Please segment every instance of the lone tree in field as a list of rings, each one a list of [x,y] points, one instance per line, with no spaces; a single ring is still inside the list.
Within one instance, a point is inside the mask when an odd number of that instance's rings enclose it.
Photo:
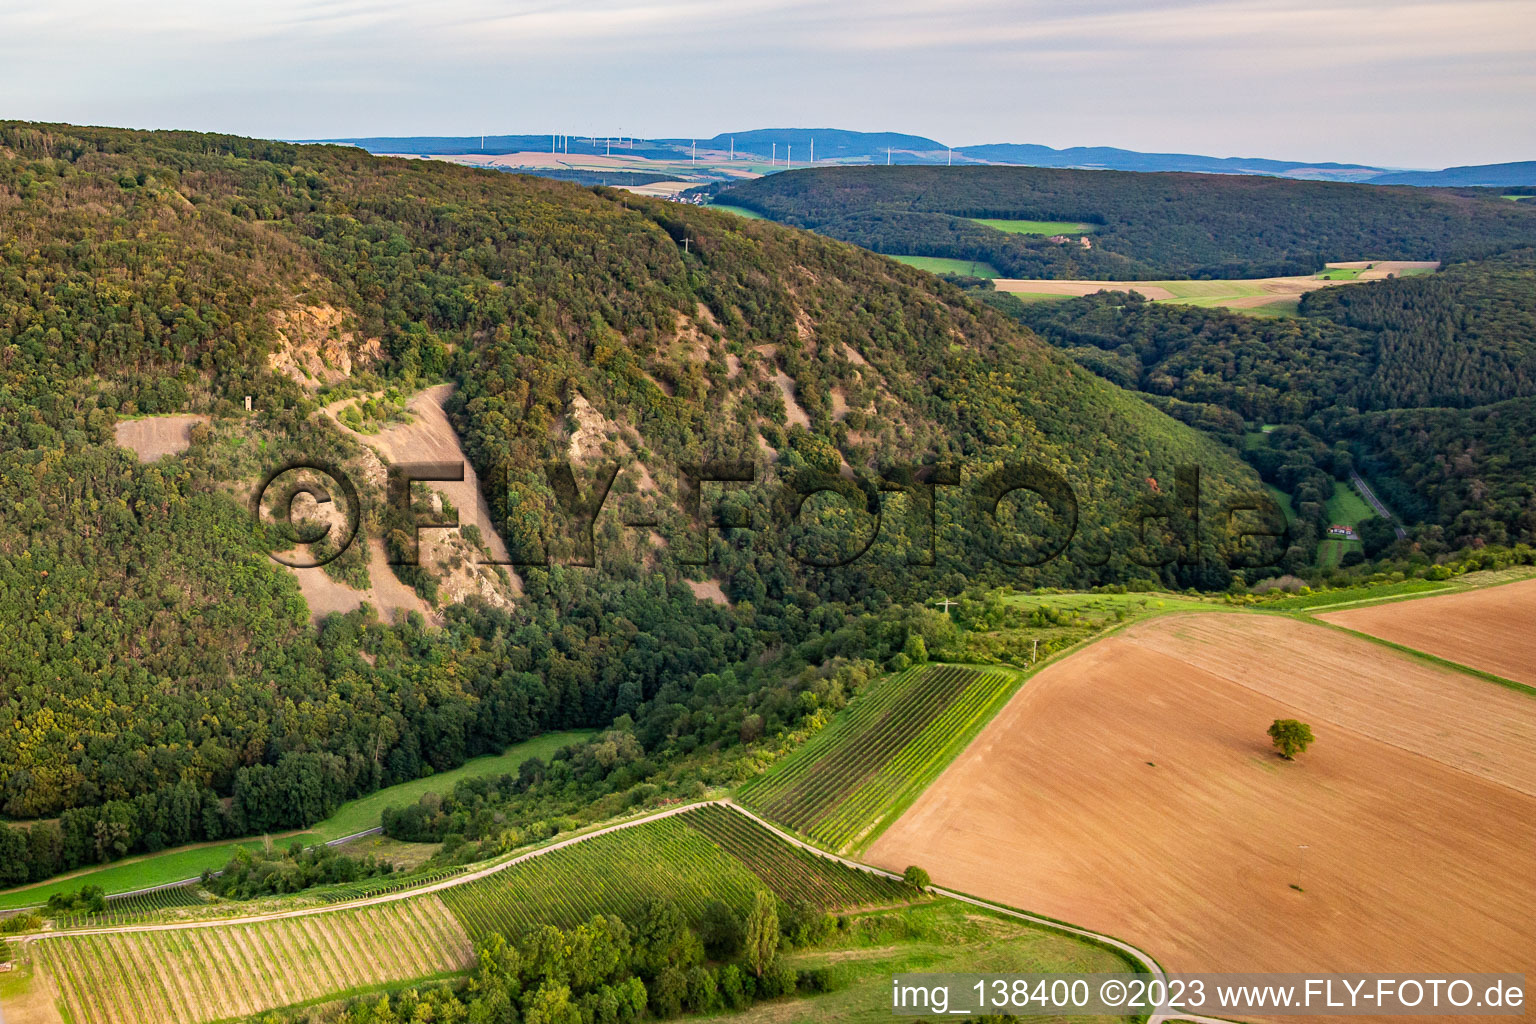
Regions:
[[[932,883],[929,874],[923,869],[915,865],[911,865],[906,868],[903,874],[903,880],[906,884],[915,888],[924,890]]]
[[[1276,719],[1268,729],[1268,734],[1274,746],[1283,758],[1291,761],[1297,753],[1304,752],[1313,741],[1314,737],[1308,725],[1294,719]]]
[[[754,904],[746,924],[745,942],[747,963],[757,977],[761,978],[765,970],[773,963],[778,949],[780,933],[776,899],[770,892],[758,891],[754,898]]]

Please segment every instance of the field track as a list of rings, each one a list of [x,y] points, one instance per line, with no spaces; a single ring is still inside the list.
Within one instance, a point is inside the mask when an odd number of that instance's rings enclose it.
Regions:
[[[1536,817],[1536,777],[1528,753],[1536,747],[1536,698],[1323,627],[1273,615],[1205,613],[1167,616],[1138,623],[1040,671],[950,767],[867,852],[870,862],[894,870],[919,862],[938,883],[1156,947],[1170,970],[1355,970],[1390,961],[1396,970],[1503,969],[1536,961],[1536,905],[1528,882],[1536,871],[1530,824]],[[1269,747],[1266,726],[1280,716],[1309,721],[1318,740],[1296,763],[1283,763]]]
[[[782,866],[786,861],[797,871],[816,870],[806,862],[815,858],[868,874],[871,882],[883,880],[898,884],[901,875],[823,851],[785,832],[746,809],[722,799],[672,808],[587,833],[417,890],[374,897],[345,905],[304,909],[233,919],[52,932],[19,937],[32,948],[34,957],[57,971],[65,971],[60,952],[49,948],[67,942],[119,940],[143,945],[142,953],[150,953],[169,942],[165,948],[185,954],[209,972],[230,971],[210,938],[197,936],[196,932],[217,929],[251,928],[276,922],[291,935],[291,929],[318,927],[332,944],[346,942],[322,922],[313,925],[292,919],[331,914],[331,922],[343,914],[357,912],[475,882],[527,861],[603,836],[680,815],[697,814],[709,819],[701,826],[731,843],[730,834],[745,835],[755,828],[776,838],[805,857],[774,855],[773,860]],[[1158,962],[1140,949],[1114,937],[1023,912],[960,893],[936,887],[930,890],[935,895],[951,898],[1026,922],[1101,943],[1118,951],[1155,977],[1164,977]],[[150,1004],[149,976],[120,961],[116,977],[123,987],[117,997],[145,999],[144,1011],[165,1014]],[[164,998],[204,999],[217,988],[211,979],[189,988],[164,990]],[[265,968],[258,955],[246,955],[246,968],[258,974],[281,993],[291,984]],[[0,1020],[0,1024],[53,1024],[61,1019],[49,1011],[48,1016],[38,1016],[34,999],[26,1017]],[[89,991],[80,987],[98,983],[88,980],[65,981],[64,1003],[90,995]],[[342,988],[346,968],[327,964],[314,976]],[[193,1024],[213,1017],[198,1017],[189,1010],[179,1010],[157,1019],[151,1016],[143,1020],[166,1020]],[[453,931],[445,922],[434,925],[437,940],[452,948]],[[266,963],[289,961],[269,940],[255,947],[271,954]],[[89,1015],[78,1003],[70,1010],[77,1024],[93,1024],[98,1018]],[[740,815],[749,829],[728,824],[727,813]],[[1178,1019],[1217,1024],[1214,1020],[1179,1013]],[[1172,1016],[1154,1013],[1149,1024],[1161,1024]],[[411,963],[421,963],[426,954],[413,952]],[[321,949],[323,944],[317,941],[304,947],[311,951]],[[257,996],[247,993],[240,997],[253,1002]],[[442,915],[451,924],[452,914]],[[364,983],[368,979],[354,979],[354,983]]]
[[[1536,687],[1536,580],[1527,580],[1489,588],[1319,614],[1322,620]]]

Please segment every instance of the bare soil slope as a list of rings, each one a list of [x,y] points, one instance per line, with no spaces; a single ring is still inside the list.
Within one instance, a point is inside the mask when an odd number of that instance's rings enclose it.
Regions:
[[[142,463],[153,462],[166,455],[179,454],[190,446],[190,433],[193,426],[208,422],[209,417],[202,415],[164,415],[119,421],[114,428],[116,444],[133,450]]]
[[[1536,686],[1536,579],[1483,589],[1322,614],[1317,618],[1521,682]]]
[[[453,387],[445,383],[419,391],[406,406],[411,422],[387,425],[376,434],[360,434],[334,418],[341,408],[351,403],[351,398],[326,408],[326,412],[347,434],[378,453],[384,461],[376,464],[373,483],[383,486],[387,464],[432,462],[464,465],[464,481],[435,481],[425,485],[447,498],[458,512],[458,529],[422,528],[419,533],[419,561],[441,576],[440,602],[458,602],[477,595],[494,604],[508,606],[521,588],[517,576],[509,571],[505,577],[492,566],[478,564],[481,557],[462,535],[462,528],[472,524],[478,528],[482,542],[497,559],[506,560],[507,553],[473,469],[442,406]],[[293,570],[316,622],[329,613],[351,611],[367,600],[387,620],[412,611],[420,612],[430,623],[440,623],[440,615],[390,570],[382,540],[373,537],[368,546],[370,589],[359,592],[325,575],[321,569]]]
[[[935,882],[1120,936],[1153,952],[1171,970],[1521,970],[1536,960],[1536,899],[1529,881],[1536,869],[1536,779],[1527,763],[1536,744],[1536,699],[1409,659],[1362,640],[1275,616],[1205,614],[1162,618],[1137,625],[1039,673],[868,854],[873,863],[898,870],[915,862],[930,871]],[[1312,724],[1317,743],[1295,763],[1282,763],[1271,750],[1264,730],[1277,717],[1298,717]]]

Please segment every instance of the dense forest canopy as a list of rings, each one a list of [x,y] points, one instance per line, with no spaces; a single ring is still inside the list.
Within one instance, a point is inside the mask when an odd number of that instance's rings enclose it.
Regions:
[[[1144,301],[1139,295],[1113,291],[1063,302],[1026,304],[1006,295],[986,296],[1105,378],[1167,400],[1169,411],[1241,447],[1244,433],[1265,425],[1287,425],[1248,453],[1267,480],[1291,495],[1296,509],[1312,509],[1313,530],[1327,526],[1320,518],[1334,479],[1345,479],[1352,468],[1365,472],[1394,513],[1413,528],[1415,541],[1434,553],[1487,544],[1509,545],[1536,542],[1536,467],[1531,446],[1532,410],[1536,401],[1536,249],[1520,248],[1488,258],[1451,263],[1438,273],[1318,290],[1303,298],[1299,319],[1262,319],[1216,310]]]
[[[0,132],[0,703],[14,727],[0,733],[0,814],[44,823],[0,830],[0,884],[187,841],[302,827],[328,816],[340,800],[454,765],[546,729],[624,723],[626,758],[593,757],[616,800],[680,755],[730,749],[819,712],[833,663],[885,664],[917,628],[908,602],[982,582],[1227,586],[1221,505],[1258,486],[1257,477],[1220,444],[1095,377],[1012,322],[926,275],[823,237],[624,193],[430,162],[378,159],[354,149],[199,135],[4,123]],[[545,460],[572,453],[584,488],[605,459],[642,465],[616,488],[656,518],[660,546],[607,512],[597,525],[601,569],[522,567],[516,607],[440,602],[440,629],[416,616],[388,623],[366,608],[311,627],[295,580],[267,554],[282,543],[248,516],[247,493],[267,469],[292,458],[321,459],[360,473],[377,458],[317,409],[337,396],[409,391],[439,380],[456,386],[448,411],[466,450],[487,487],[495,515],[562,551]],[[985,523],[959,498],[936,510],[933,545],[906,464],[958,464],[969,481],[1022,458],[1070,482],[1081,507],[1075,548],[1036,569],[989,558]],[[786,479],[851,473],[857,480],[794,536],[736,527],[715,531],[710,550],[727,605],[696,600],[684,579],[704,574],[668,556],[696,535],[678,511],[679,466],[726,458],[760,467],[753,483],[710,490],[702,510],[770,524]],[[1209,546],[1140,559],[1138,513],[1175,501],[1148,488],[1183,465],[1200,466]],[[202,413],[185,453],[145,464],[114,443],[114,427],[129,416]],[[789,542],[830,547],[898,491],[879,546],[836,573],[785,556]],[[373,507],[363,528],[396,548],[402,523]],[[336,564],[337,579],[368,579],[359,547]],[[1002,525],[1036,523],[1022,505]]]
[[[1304,274],[1321,270],[1326,262],[1368,259],[1431,260],[1483,255],[1536,241],[1536,211],[1489,194],[1292,180],[1257,176],[1125,172],[1013,167],[873,167],[809,169],[782,173],[729,186],[718,193],[719,201],[751,209],[779,222],[810,229],[884,253],[987,261],[1008,277],[1131,280],[1246,277]],[[998,231],[969,218],[990,218],[1080,222],[1092,226],[1091,248]]]

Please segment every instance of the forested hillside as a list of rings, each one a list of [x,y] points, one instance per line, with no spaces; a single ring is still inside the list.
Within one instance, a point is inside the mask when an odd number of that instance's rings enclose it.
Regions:
[[[885,253],[988,261],[1007,277],[1133,280],[1244,277],[1303,274],[1319,271],[1326,262],[1371,259],[1431,260],[1483,255],[1536,240],[1536,212],[1495,196],[1235,175],[1165,174],[1013,167],[876,167],[809,169],[776,174],[723,188],[718,201],[751,209],[777,221],[813,230]],[[1093,226],[1091,249],[993,230],[968,218],[991,218],[1079,222]]]
[[[1333,482],[1359,467],[1429,551],[1536,541],[1536,477],[1532,476],[1531,411],[1536,394],[1536,250],[1524,247],[1486,259],[1453,263],[1437,274],[1323,289],[1303,298],[1300,319],[1260,319],[1214,310],[1147,302],[1136,295],[1106,293],[1058,303],[1025,304],[1005,295],[987,296],[1084,364],[1114,382],[1171,400],[1170,411],[1239,445],[1259,424],[1288,424],[1249,454],[1266,478],[1290,494],[1297,509],[1313,508],[1316,528]]]
[[[9,817],[58,819],[0,832],[0,884],[191,840],[305,826],[353,795],[451,766],[548,728],[621,722],[624,756],[586,752],[617,800],[679,755],[734,747],[816,713],[838,664],[882,665],[904,648],[918,618],[902,603],[989,580],[1083,585],[1132,580],[1224,586],[1222,515],[1208,515],[1206,558],[1138,565],[1137,510],[1164,508],[1146,481],[1197,463],[1210,509],[1258,480],[1221,446],[1079,368],[1025,331],[929,277],[829,239],[621,193],[423,161],[379,160],[356,150],[215,136],[0,124],[0,703],[15,726],[0,733],[0,810]],[[355,612],[311,627],[295,580],[266,554],[287,544],[249,518],[247,496],[264,472],[291,459],[321,459],[365,475],[378,460],[318,409],[338,399],[440,382],[454,383],[453,422],[483,481],[512,480],[486,495],[517,538],[566,555],[543,463],[570,454],[584,494],[606,457],[625,467],[614,495],[656,522],[654,537],[607,512],[597,524],[599,567],[518,567],[523,594],[514,609],[442,602],[442,628]],[[894,505],[866,558],[823,572],[787,549],[838,552],[873,519],[833,501],[804,532],[772,529],[786,479],[851,473],[846,496],[879,508],[878,468],[957,463],[968,481],[1021,458],[1062,475],[1079,497],[1078,548],[1034,570],[988,557],[988,528],[960,498],[938,509],[934,565],[921,515]],[[706,493],[701,511],[751,512],[756,527],[715,531],[712,568],[684,564],[702,529],[678,512],[679,466],[724,458],[756,464],[756,482]],[[129,415],[203,413],[184,453],[144,464],[114,443],[114,425]],[[382,487],[363,478],[364,532],[400,548],[400,521],[381,512]],[[717,576],[729,605],[696,600],[684,579]],[[332,572],[355,583],[371,572],[354,550]]]

